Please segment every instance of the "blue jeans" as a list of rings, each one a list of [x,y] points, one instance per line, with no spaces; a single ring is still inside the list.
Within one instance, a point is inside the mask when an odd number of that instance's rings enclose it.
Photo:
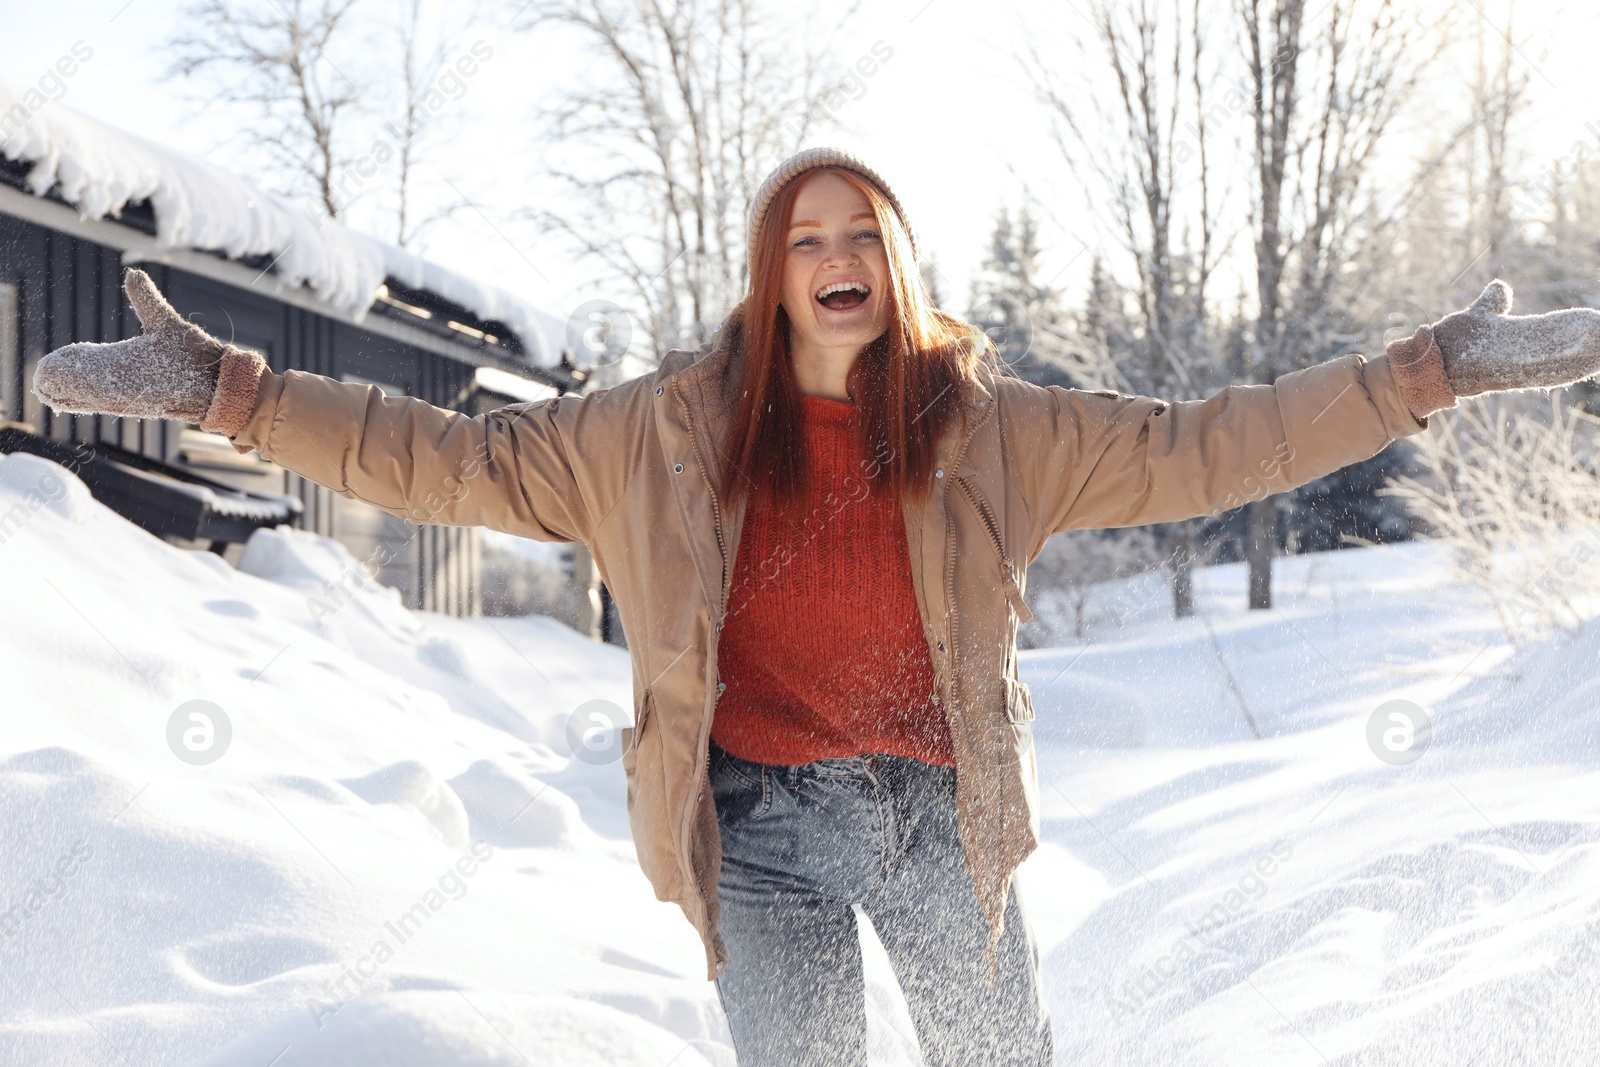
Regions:
[[[854,903],[871,919],[898,977],[927,1067],[1049,1067],[1052,1057],[1051,1030],[1042,990],[1037,947],[1012,886],[1000,948],[998,979],[991,985],[983,956],[990,935],[963,864],[955,811],[955,769],[892,754],[825,759],[798,766],[767,765],[738,758],[712,743],[710,776],[723,843],[719,928],[731,958],[715,984],[728,1019],[740,1067],[859,1067],[866,1064],[866,998]]]

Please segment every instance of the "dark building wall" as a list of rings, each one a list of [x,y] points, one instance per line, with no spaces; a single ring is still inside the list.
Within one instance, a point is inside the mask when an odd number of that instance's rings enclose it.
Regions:
[[[224,439],[172,421],[52,414],[26,388],[37,360],[47,351],[75,341],[110,341],[136,335],[140,327],[121,290],[123,266],[119,250],[0,213],[0,301],[13,289],[17,311],[10,319],[12,360],[0,366],[1,416],[33,425],[41,435],[58,441],[106,444],[201,473],[239,488],[296,495],[305,505],[301,527],[340,540],[384,582],[397,588],[409,606],[453,614],[477,614],[481,605],[476,531],[415,525],[336,494],[255,457],[239,457]],[[166,265],[143,265],[179,312],[220,337],[262,352],[276,372],[292,369],[380,383],[387,391],[415,396],[444,407],[461,408],[470,396],[475,366],[252,291]]]

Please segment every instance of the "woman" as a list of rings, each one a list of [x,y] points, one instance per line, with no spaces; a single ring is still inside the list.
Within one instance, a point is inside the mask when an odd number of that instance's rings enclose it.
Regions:
[[[1600,368],[1600,313],[1586,310],[1508,319],[1509,288],[1495,282],[1476,303],[1369,361],[1354,355],[1192,403],[1036,386],[997,374],[981,335],[927,303],[910,228],[888,183],[857,157],[815,148],[786,160],[759,187],[750,219],[751,291],[699,352],[672,351],[655,372],[587,396],[513,405],[475,418],[297,370],[282,374],[180,319],[141,272],[130,270],[126,287],[147,333],[128,342],[71,345],[41,360],[34,390],[57,410],[188,419],[338,492],[419,522],[488,527],[543,540],[584,541],[593,551],[631,641],[636,721],[623,740],[628,806],[640,863],[661,899],[678,903],[702,938],[742,1065],[864,1064],[866,1008],[853,905],[869,915],[899,975],[927,1064],[1049,1064],[1052,1053],[1037,954],[1011,876],[1038,841],[1030,694],[1017,677],[1015,627],[1027,618],[1024,569],[1052,533],[1204,516],[1317,478],[1425,428],[1428,414],[1480,391],[1568,384]]]

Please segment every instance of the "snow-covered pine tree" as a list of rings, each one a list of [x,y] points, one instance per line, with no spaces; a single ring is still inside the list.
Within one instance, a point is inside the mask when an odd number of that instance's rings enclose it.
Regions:
[[[993,340],[1005,364],[1016,376],[1035,383],[1094,388],[1116,387],[1116,370],[1103,353],[1077,335],[1061,294],[1044,279],[1046,272],[1037,221],[1025,206],[1014,214],[1003,206],[997,213],[987,253],[972,281],[967,317]]]

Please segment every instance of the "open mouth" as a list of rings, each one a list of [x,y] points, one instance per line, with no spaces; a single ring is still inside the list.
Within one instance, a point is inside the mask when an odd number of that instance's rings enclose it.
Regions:
[[[870,287],[864,283],[853,281],[843,281],[829,284],[818,290],[814,295],[818,302],[830,310],[841,311],[851,310],[863,306],[870,295]]]

